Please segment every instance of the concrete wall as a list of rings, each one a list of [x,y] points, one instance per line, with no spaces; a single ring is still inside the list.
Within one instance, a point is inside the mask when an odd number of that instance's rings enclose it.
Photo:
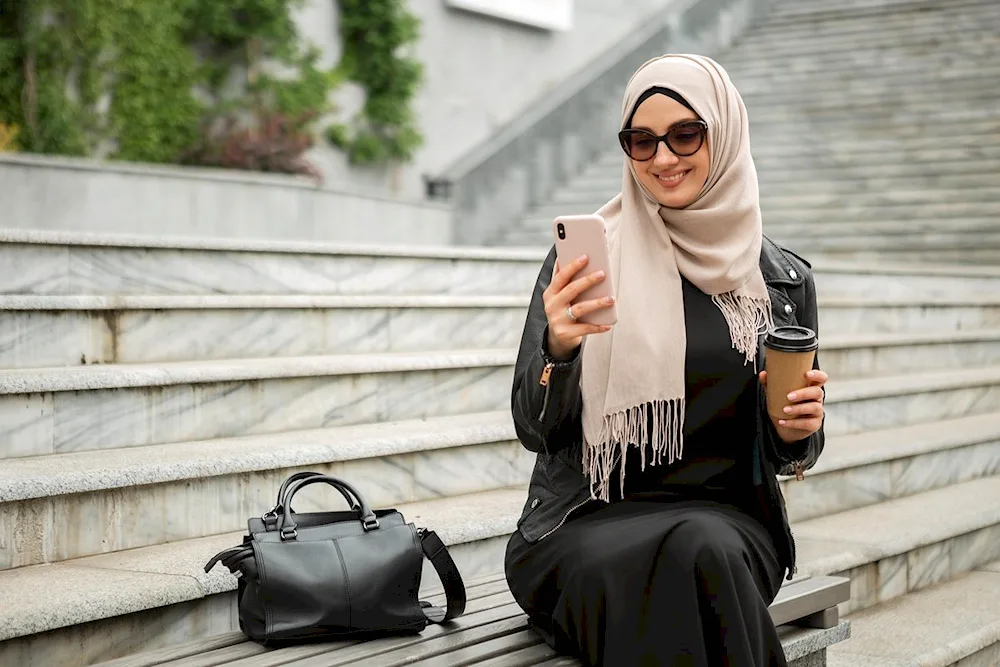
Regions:
[[[450,7],[444,0],[408,0],[409,8],[422,22],[421,37],[414,54],[425,66],[425,80],[415,104],[425,142],[412,163],[389,169],[359,169],[349,167],[340,152],[326,148],[313,151],[312,158],[329,176],[330,183],[373,188],[410,198],[424,195],[423,175],[440,173],[555,87],[576,74],[586,72],[586,66],[647,22],[651,14],[670,5],[670,0],[574,0],[573,27],[568,31],[557,33]],[[340,54],[336,3],[329,0],[309,0],[297,16],[302,35],[320,46],[326,63],[336,63]],[[342,118],[351,116],[363,100],[358,90],[350,86],[337,91],[336,99]]]
[[[3,209],[0,227],[11,228],[182,236],[397,244],[404,243],[442,245],[452,241],[451,212],[446,206],[416,202],[410,203],[389,198],[321,187],[296,177],[193,168],[161,167],[22,155],[4,155],[0,157],[0,189],[3,193]]]

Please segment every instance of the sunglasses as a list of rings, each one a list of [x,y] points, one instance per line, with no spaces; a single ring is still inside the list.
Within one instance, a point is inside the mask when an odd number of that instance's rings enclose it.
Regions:
[[[670,128],[666,135],[658,136],[646,130],[640,129],[630,129],[622,130],[619,134],[619,140],[624,151],[632,159],[638,161],[647,161],[655,157],[660,143],[663,142],[671,152],[680,157],[690,156],[699,151],[703,144],[708,128],[707,123],[701,120],[693,120],[680,123]]]

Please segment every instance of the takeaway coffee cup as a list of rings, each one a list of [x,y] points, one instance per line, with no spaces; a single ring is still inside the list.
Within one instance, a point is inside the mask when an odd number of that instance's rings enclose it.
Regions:
[[[809,328],[794,326],[783,326],[771,330],[765,335],[764,344],[766,349],[765,368],[767,372],[766,391],[767,408],[772,419],[776,420],[785,418],[784,408],[790,404],[787,398],[788,393],[807,387],[806,373],[812,369],[818,344],[817,334]]]

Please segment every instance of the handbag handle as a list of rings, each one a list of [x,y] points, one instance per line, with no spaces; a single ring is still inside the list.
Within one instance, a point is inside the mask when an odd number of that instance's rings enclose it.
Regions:
[[[283,481],[278,492],[276,501],[275,510],[281,508],[289,486],[298,480],[321,475],[322,473],[311,471],[296,472]],[[348,504],[353,509],[359,509],[360,505],[356,499],[345,489],[341,487],[336,487],[344,497]],[[289,503],[289,511],[292,511]]]
[[[289,486],[281,504],[281,513],[283,517],[281,536],[281,540],[294,539],[297,535],[297,525],[292,514],[288,510],[294,497],[303,487],[318,483],[324,483],[336,487],[343,493],[350,493],[357,501],[359,516],[365,531],[375,530],[380,526],[378,520],[368,504],[356,489],[349,484],[339,479],[325,475],[314,475],[295,481]]]

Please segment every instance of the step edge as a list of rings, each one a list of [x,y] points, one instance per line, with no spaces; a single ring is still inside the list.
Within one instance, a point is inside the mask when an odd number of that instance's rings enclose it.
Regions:
[[[105,456],[123,458],[119,466],[87,464],[95,452],[89,451],[2,460],[5,468],[0,473],[0,504],[81,493],[104,492],[116,489],[163,484],[185,480],[202,479],[279,469],[362,460],[385,456],[394,456],[480,445],[517,442],[517,437],[512,420],[507,410],[421,420],[414,420],[206,440],[118,449],[98,450]],[[156,457],[160,452],[169,453],[170,458]],[[177,458],[178,448],[188,457]],[[410,431],[418,425],[422,427],[415,435]],[[483,424],[466,423],[480,418]]]
[[[0,370],[0,396],[7,395],[112,389],[138,389],[149,387],[315,377],[500,367],[513,365],[517,351],[510,348],[413,352],[390,352],[350,354],[129,364],[102,364],[83,366]]]

